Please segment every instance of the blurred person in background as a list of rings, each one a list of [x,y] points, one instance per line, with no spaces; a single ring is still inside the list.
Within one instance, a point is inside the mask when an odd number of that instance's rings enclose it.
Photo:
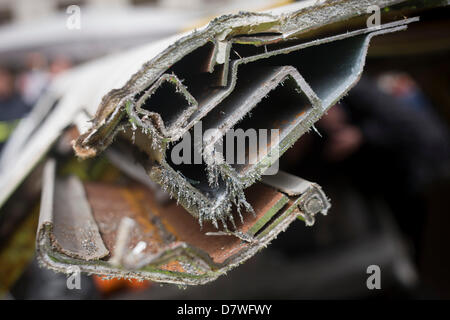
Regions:
[[[8,69],[0,67],[0,153],[4,144],[19,120],[27,114],[30,110],[28,106],[14,90],[14,79],[12,73]]]
[[[425,198],[430,186],[450,177],[450,149],[448,128],[434,112],[422,95],[421,99],[411,83],[412,79],[405,79],[403,75],[400,82],[392,82],[389,90],[380,88],[375,80],[364,76],[343,101],[330,109],[327,114],[316,124],[321,136],[314,134],[305,135],[285,154],[284,169],[307,179],[314,179],[327,190],[327,184],[339,184],[344,180],[350,183],[363,194],[369,197],[378,197],[387,203],[402,230],[413,243],[416,251],[420,251],[420,242],[427,210]]]
[[[22,97],[25,103],[31,107],[36,103],[38,99],[42,94],[48,85],[50,81],[50,74],[48,70],[48,62],[46,57],[40,53],[36,52],[28,54],[25,63],[26,69],[19,77],[18,86]]]
[[[401,100],[409,106],[417,110],[426,110],[429,114],[433,113],[432,107],[414,80],[407,73],[401,72],[387,72],[380,75],[377,79],[377,84],[380,89],[384,92],[388,94],[392,95]]]

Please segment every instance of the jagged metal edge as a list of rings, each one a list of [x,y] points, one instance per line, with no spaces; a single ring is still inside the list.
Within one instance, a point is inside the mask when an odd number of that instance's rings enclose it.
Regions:
[[[232,208],[230,202],[236,204],[239,210],[241,206],[251,211],[245,198],[243,190],[247,187],[260,179],[263,173],[276,159],[272,158],[270,152],[261,162],[260,166],[254,166],[250,172],[246,172],[245,179],[243,179],[236,174],[235,170],[225,163],[218,164],[214,161],[206,161],[208,173],[213,181],[220,177],[226,182],[227,190],[225,197],[211,202],[175,172],[167,165],[163,166],[166,170],[162,173],[163,179],[156,180],[191,213],[196,212],[198,213],[193,215],[198,217],[201,225],[203,220],[212,221],[217,228],[217,220],[229,219],[234,226],[235,223],[233,217],[230,213]],[[289,135],[280,145],[277,155],[281,156],[301,135],[310,130],[313,125],[327,110],[344,96],[358,81],[362,74],[365,60],[370,42],[373,36],[407,29],[406,26],[399,26],[368,33],[361,45],[359,60],[357,64],[357,71],[354,75],[348,82],[345,89],[333,100],[324,105],[317,100],[315,94],[308,96],[319,109],[313,108],[306,121],[298,124]],[[237,68],[233,68],[235,73],[237,73]],[[306,87],[302,86],[308,90],[309,86]],[[309,91],[303,91],[308,94]]]
[[[276,15],[268,13],[251,13],[247,12],[236,15],[225,15],[212,20],[206,27],[194,31],[179,39],[142,66],[141,70],[135,73],[122,88],[112,90],[103,97],[91,128],[79,141],[78,152],[82,156],[83,147],[88,141],[89,133],[95,131],[103,124],[115,108],[124,108],[127,102],[133,100],[134,96],[156,81],[168,68],[191,52],[211,41],[223,40],[246,31],[251,34],[263,32],[276,32],[287,33],[294,30],[299,33],[301,30],[308,31],[330,23],[345,20],[351,17],[366,13],[367,7],[371,5],[376,5],[383,7],[401,2],[401,0],[394,1],[390,0],[371,1],[365,0],[342,0],[338,1],[327,1],[314,6],[303,8],[297,11]],[[94,151],[91,156],[95,155]]]
[[[207,168],[208,178],[210,185],[217,185],[220,177],[222,179],[235,190],[243,190],[260,179],[265,170],[269,167],[282,155],[278,153],[278,145],[284,146],[282,141],[281,143],[273,147],[264,158],[260,160],[258,165],[254,165],[251,170],[242,175],[236,172],[236,170],[226,162],[221,154],[214,154],[214,150],[209,143],[203,150],[203,155]],[[291,68],[278,83],[265,94],[268,94],[282,83],[289,77],[295,81],[298,87],[305,95],[311,104],[312,108],[307,111],[302,121],[298,125],[305,124],[302,129],[305,129],[297,135],[300,136],[307,130],[319,119],[322,114],[322,105],[320,100],[313,91],[296,69]],[[253,106],[247,111],[250,112],[253,108],[257,108],[259,101],[255,101]],[[233,64],[233,73],[237,75],[237,70],[238,66]],[[282,147],[283,153],[288,147]],[[241,118],[238,122],[248,115],[248,113]],[[293,142],[288,144],[289,147]],[[273,149],[277,149],[274,153]],[[295,128],[292,132],[296,130]],[[292,134],[291,132],[288,136]]]
[[[270,152],[264,158],[259,161],[262,165],[253,166],[251,170],[243,175],[239,175],[230,165],[223,161],[216,161],[215,157],[211,155],[211,150],[204,150],[203,154],[206,162],[210,183],[215,184],[217,180],[221,177],[228,180],[238,188],[244,189],[260,179],[262,173],[274,163],[299,137],[312,128],[312,127],[328,109],[336,103],[358,82],[362,74],[369,45],[372,37],[378,35],[403,30],[405,30],[406,26],[401,26],[393,28],[388,28],[368,33],[366,38],[361,45],[359,61],[357,63],[357,71],[352,74],[353,79],[350,79],[337,97],[329,101],[321,101],[302,77],[293,77],[299,86],[311,102],[313,107],[306,118],[297,125],[288,136],[293,138],[286,137],[285,142],[280,143],[281,147],[276,153],[278,157],[274,158]],[[237,60],[232,65],[232,82],[236,83],[237,71],[239,64],[256,61],[257,57],[250,57]],[[317,42],[317,44],[321,44],[350,37],[356,35],[371,32],[366,29],[342,36],[331,37]],[[298,50],[311,46],[308,44],[304,44],[298,46],[281,49],[276,52],[268,52],[271,56],[293,50]],[[409,23],[417,20],[410,18],[408,22],[404,21],[398,23]],[[397,23],[389,24],[390,25],[396,25]]]
[[[154,271],[150,271],[151,263],[147,264],[140,269],[136,270],[125,269],[112,266],[108,262],[100,260],[86,261],[70,257],[53,250],[51,244],[51,236],[52,224],[49,222],[44,222],[38,229],[36,249],[37,251],[37,258],[40,265],[57,272],[66,274],[70,274],[74,272],[73,266],[79,267],[81,272],[108,277],[115,277],[129,279],[149,280],[157,282],[169,283],[183,285],[199,285],[208,283],[227,273],[228,271],[241,264],[261,250],[269,245],[271,241],[277,237],[279,233],[284,232],[290,224],[301,215],[296,206],[291,206],[259,237],[244,250],[240,254],[232,256],[220,264],[216,264],[205,254],[201,253],[201,250],[192,247],[182,242],[174,251],[169,253],[170,256],[176,255],[178,259],[185,259],[191,263],[195,263],[197,268],[205,273],[202,274],[187,274],[162,270],[157,271],[157,266]],[[161,260],[157,261],[156,265],[162,264]]]
[[[234,180],[228,180],[228,182],[232,182],[227,184],[227,189],[230,190],[232,195],[235,199],[230,199],[236,202],[236,198],[238,204],[242,203],[246,204],[245,197],[243,194],[243,189],[241,185],[234,183]],[[199,216],[206,220],[217,220],[217,216],[216,212],[211,215],[207,212],[204,214],[200,214]],[[218,215],[225,216],[230,217],[229,212],[231,210],[230,206],[220,206],[220,208],[225,208],[225,211]],[[255,170],[253,175],[250,176],[256,180],[261,174],[262,170]],[[364,57],[367,51],[368,43],[367,41],[364,46],[365,52],[363,53]],[[263,57],[248,57],[248,61],[254,60]],[[236,67],[233,71],[234,76],[232,78],[232,82],[235,81],[236,71]],[[359,64],[360,71],[362,72],[363,62]],[[397,31],[393,28],[387,30],[383,33],[391,31]],[[220,172],[220,170],[210,170],[212,173],[216,172]],[[354,82],[356,82],[360,75],[359,73],[356,77]],[[272,55],[269,52],[265,57]],[[156,139],[152,142],[158,144]],[[176,193],[172,192],[173,195],[179,194],[179,192]],[[342,95],[345,94],[345,89],[342,93]],[[347,89],[348,90],[352,84],[350,84]],[[374,34],[378,34],[381,32],[377,32]],[[368,37],[369,40],[372,37]],[[239,65],[237,63],[233,65]],[[293,139],[290,141],[294,141]]]

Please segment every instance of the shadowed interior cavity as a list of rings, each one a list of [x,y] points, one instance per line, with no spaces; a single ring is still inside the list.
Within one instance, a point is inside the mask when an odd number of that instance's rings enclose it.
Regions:
[[[296,68],[317,95],[326,105],[335,101],[343,91],[355,81],[362,62],[362,48],[366,35],[358,36],[306,48],[285,54],[281,54],[245,64],[239,67],[236,87],[229,97],[225,99],[225,104],[221,103],[217,106],[203,119],[207,127],[214,127],[216,123],[220,121],[221,114],[232,112],[233,104],[227,104],[226,100],[239,99],[257,89],[260,84],[258,77],[265,73],[260,71],[269,68],[285,66],[292,66]],[[169,74],[174,73],[187,88],[189,92],[198,102],[199,108],[192,114],[188,121],[189,122],[198,117],[205,112],[204,107],[210,108],[212,103],[228,89],[217,86],[221,73],[221,65],[216,66],[213,73],[207,72],[207,66],[212,57],[214,46],[213,42],[208,43],[192,52],[171,67],[167,72]],[[157,109],[168,127],[184,110],[182,106],[186,104],[181,94],[170,94],[170,84],[164,84],[156,93],[145,102],[143,108],[150,110],[159,103],[163,102],[164,107]],[[237,54],[233,53],[230,59],[238,59]],[[285,48],[294,44],[290,42],[284,44]],[[240,45],[240,47],[252,48],[252,45]]]
[[[179,91],[175,84],[169,81],[164,81],[139,107],[150,112],[155,112],[159,114],[164,122],[167,128],[177,120],[179,116],[180,110],[184,110],[189,107],[191,103],[187,100],[185,96]]]
[[[282,54],[266,59],[259,60],[257,64],[274,66],[277,65],[292,65],[296,67],[300,73],[316,94],[325,104],[334,102],[345,89],[357,78],[357,74],[361,66],[364,62],[362,53],[363,45],[367,35],[358,36],[306,48],[299,51],[295,51],[287,54]]]
[[[165,72],[168,74],[175,74],[186,87],[193,97],[198,101],[202,100],[204,97],[209,95],[213,91],[215,91],[213,85],[218,82],[218,79],[220,75],[220,68],[215,68],[213,73],[208,72],[209,64],[214,51],[214,42],[207,42],[206,44],[196,49],[177,62]]]
[[[308,112],[312,108],[311,103],[304,93],[302,92],[297,83],[291,76],[289,76],[273,90],[245,117],[233,128],[234,130],[241,129],[245,132],[249,130],[254,131],[257,136],[258,145],[256,153],[251,153],[251,149],[247,138],[245,145],[245,163],[241,164],[237,163],[237,149],[238,145],[236,141],[232,144],[234,148],[234,158],[231,162],[227,159],[234,169],[243,174],[248,170],[256,163],[258,158],[260,159],[266,155],[270,151],[272,142],[271,129],[278,129],[278,141],[280,141],[288,135],[295,126],[305,118]],[[260,138],[260,130],[267,130],[267,144],[264,146],[259,144]],[[226,146],[228,142],[224,144],[224,153],[227,153]],[[273,142],[277,143],[275,137]]]
[[[213,200],[220,194],[225,192],[226,186],[223,180],[219,179],[218,182],[218,186],[210,186],[208,182],[207,169],[206,163],[201,159],[201,163],[197,164],[194,160],[194,154],[193,143],[194,135],[192,131],[190,135],[191,140],[191,144],[190,159],[186,161],[179,164],[175,164],[172,158],[172,151],[176,144],[168,148],[166,152],[166,160],[169,165],[173,170],[179,174],[190,184],[211,200]],[[182,153],[188,149],[181,151],[179,155],[182,157],[186,156]]]

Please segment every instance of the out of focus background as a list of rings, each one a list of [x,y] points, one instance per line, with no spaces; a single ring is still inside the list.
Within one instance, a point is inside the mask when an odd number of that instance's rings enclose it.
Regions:
[[[38,216],[38,209],[18,219],[0,218],[0,297],[7,299],[110,299],[233,298],[351,298],[374,299],[397,298],[450,298],[450,138],[450,12],[448,8],[429,11],[421,16],[422,24],[412,24],[407,31],[375,40],[370,50],[364,76],[356,87],[317,124],[318,134],[313,131],[304,136],[281,158],[281,169],[320,184],[333,202],[328,217],[321,217],[313,227],[306,227],[302,222],[295,223],[266,249],[230,273],[207,285],[185,288],[148,282],[134,282],[116,279],[103,280],[95,276],[82,276],[82,290],[69,290],[66,286],[66,276],[39,267],[34,257],[34,242]],[[201,26],[214,17],[225,13],[271,9],[291,1],[192,0],[0,0],[0,152],[20,120],[30,112],[55,78],[74,67],[91,60]],[[368,290],[366,284],[368,265],[379,265],[381,270],[382,290]],[[81,25],[68,28],[67,20],[77,9],[81,9]]]

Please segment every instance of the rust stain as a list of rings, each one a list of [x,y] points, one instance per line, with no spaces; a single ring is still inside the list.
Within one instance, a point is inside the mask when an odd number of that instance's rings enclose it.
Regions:
[[[119,191],[121,191],[123,197],[126,201],[130,209],[133,214],[133,218],[143,227],[144,232],[148,233],[156,231],[155,225],[151,223],[149,218],[151,213],[143,206],[142,198],[143,196],[141,190],[123,188]],[[155,233],[155,236],[160,240],[159,234]]]
[[[205,252],[217,263],[223,263],[227,259],[251,245],[233,236],[209,236],[204,233],[217,231],[211,223],[204,223],[202,230],[196,219],[174,201],[167,205],[160,205],[154,198],[152,191],[138,184],[126,187],[102,183],[86,183],[87,195],[102,236],[108,249],[113,252],[118,224],[123,217],[128,216],[138,222],[130,242],[130,247],[134,246],[140,241],[146,241],[148,251],[155,252],[177,241],[184,242]],[[281,192],[257,183],[246,190],[247,199],[252,205],[256,213],[256,217],[248,213],[244,214],[244,222],[240,223],[237,213],[233,212],[238,231],[247,232],[282,196]],[[174,261],[162,266],[168,270],[184,272],[178,262]],[[166,228],[165,232],[172,234],[176,240],[172,239],[169,243],[164,243],[161,237],[161,226]],[[150,218],[149,210],[161,221],[162,226],[154,223]]]
[[[160,268],[164,270],[178,272],[182,273],[186,272],[184,268],[181,265],[179,261],[175,260],[174,261],[170,261],[170,262],[160,267]]]
[[[140,241],[144,241],[148,245],[144,252],[155,253],[159,250],[163,243],[157,226],[151,222],[150,217],[148,213],[134,196],[134,193],[140,190],[132,187],[129,191],[125,191],[125,187],[103,183],[86,182],[85,185],[87,198],[91,206],[94,217],[98,225],[100,233],[105,244],[109,251],[113,254],[116,240],[118,226],[121,220],[125,217],[133,218],[137,223],[133,230],[130,238],[129,249],[134,248]]]

